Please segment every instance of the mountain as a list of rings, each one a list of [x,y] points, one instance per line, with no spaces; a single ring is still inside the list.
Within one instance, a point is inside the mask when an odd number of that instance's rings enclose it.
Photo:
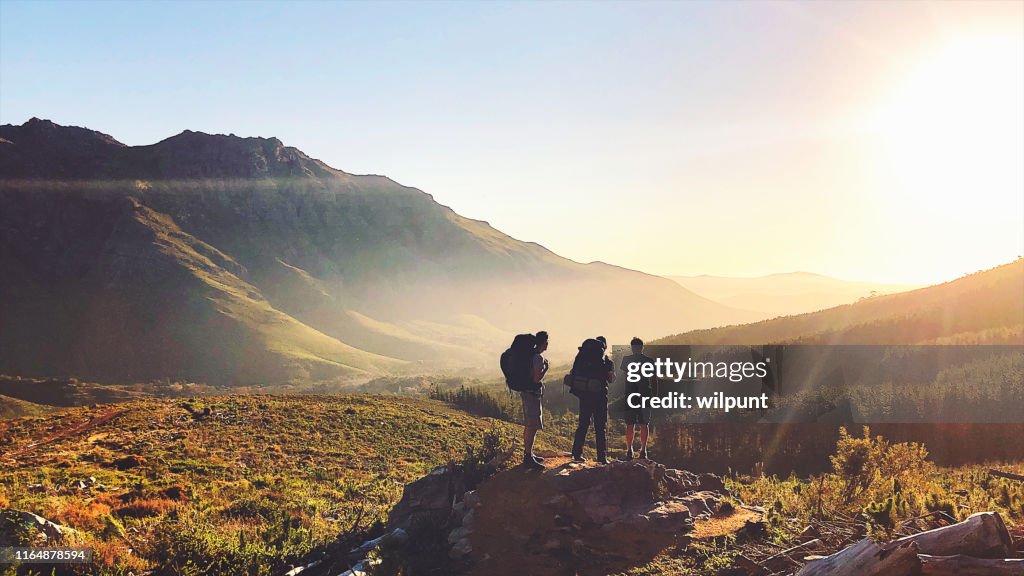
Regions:
[[[707,298],[733,307],[761,312],[771,317],[800,314],[851,303],[863,298],[884,294],[900,292],[923,287],[915,284],[893,284],[844,280],[807,272],[791,272],[748,278],[705,275],[691,276],[667,276],[687,289]]]
[[[567,357],[584,337],[604,334],[613,342],[666,333],[681,326],[699,328],[752,320],[760,316],[709,301],[666,279],[601,263],[579,264],[538,245],[513,239],[484,222],[464,218],[425,193],[380,176],[358,176],[335,169],[274,138],[244,138],[187,131],[150,146],[127,146],[100,132],[33,119],[22,125],[0,127],[0,373],[30,376],[77,376],[101,383],[171,379],[230,385],[246,385],[303,380],[357,380],[375,375],[462,366],[492,367],[514,333],[547,329],[552,335],[552,356]]]
[[[1024,258],[942,284],[896,294],[872,297],[850,304],[816,312],[762,321],[757,323],[686,332],[663,338],[655,342],[659,344],[757,344],[780,343],[823,344],[1024,344]]]

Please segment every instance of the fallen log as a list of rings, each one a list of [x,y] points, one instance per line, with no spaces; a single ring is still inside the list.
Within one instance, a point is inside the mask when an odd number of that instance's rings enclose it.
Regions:
[[[797,576],[898,576],[916,574],[920,567],[918,556],[918,547],[915,542],[895,543],[882,546],[870,539],[865,539],[830,556],[812,560],[799,571]]]
[[[934,556],[922,554],[918,556],[921,562],[921,576],[1024,576],[1024,559],[981,559],[961,555],[945,556]]]
[[[943,556],[961,555],[977,558],[1004,558],[1012,556],[1012,541],[1003,521],[997,512],[981,512],[972,515],[962,522],[904,537],[892,542],[896,544],[912,542],[917,544],[920,554]]]
[[[988,474],[992,476],[1013,480],[1020,481],[1024,481],[1024,475],[1016,474],[1002,471],[994,469],[989,469]]]
[[[779,559],[784,559],[788,560],[792,563],[799,565],[799,563],[794,560],[789,555],[796,551],[821,544],[819,539],[816,538],[808,541],[782,551],[765,559],[760,562],[761,565],[765,565]]]

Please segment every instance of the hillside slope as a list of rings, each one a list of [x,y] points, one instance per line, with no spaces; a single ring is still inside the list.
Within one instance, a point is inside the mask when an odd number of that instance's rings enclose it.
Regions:
[[[0,396],[0,419],[8,419],[19,418],[29,416],[36,416],[43,415],[51,411],[51,407],[1,395]]]
[[[0,303],[0,371],[22,375],[77,376],[106,383],[167,378],[236,385],[310,379],[350,379],[437,366],[492,366],[496,355],[517,332],[547,329],[552,335],[552,354],[567,356],[584,337],[601,333],[616,341],[688,327],[714,326],[755,319],[760,316],[711,302],[666,279],[599,263],[578,264],[535,244],[516,240],[484,223],[462,217],[424,193],[379,176],[356,176],[334,169],[273,138],[247,138],[186,132],[149,146],[128,147],[103,134],[33,119],[22,126],[0,126]],[[628,296],[629,306],[615,304]]]
[[[656,344],[766,344],[770,343],[845,344],[1024,344],[1024,258],[1013,262],[938,285],[902,293],[876,297],[822,311],[747,324],[687,332],[656,340]]]
[[[406,484],[438,465],[478,449],[486,434],[511,441],[520,430],[511,423],[476,418],[437,402],[371,395],[341,396],[236,396],[187,401],[149,400],[62,411],[41,419],[0,420],[0,507],[26,511],[81,531],[85,543],[94,548],[99,573],[141,572],[160,566],[161,574],[187,572],[186,564],[209,566],[205,573],[272,574],[287,571],[287,562],[349,533],[356,536],[385,518]],[[542,445],[565,448],[565,441],[541,435]]]
[[[803,272],[773,274],[759,277],[731,277],[704,275],[696,276],[667,276],[686,288],[704,297],[734,307],[762,312],[772,317],[805,313],[847,304],[876,295],[896,293],[923,287],[916,285],[842,280],[818,274]]]

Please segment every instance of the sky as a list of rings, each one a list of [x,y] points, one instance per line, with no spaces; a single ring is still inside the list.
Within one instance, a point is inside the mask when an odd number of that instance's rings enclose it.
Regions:
[[[185,130],[274,137],[348,173],[384,175],[428,193],[457,212],[581,262],[597,260],[658,274],[751,276],[801,270],[860,280],[935,283],[1010,261],[1024,253],[1024,2],[571,2],[116,2],[0,0],[0,123],[21,124],[33,116],[99,130],[129,145],[151,144]]]

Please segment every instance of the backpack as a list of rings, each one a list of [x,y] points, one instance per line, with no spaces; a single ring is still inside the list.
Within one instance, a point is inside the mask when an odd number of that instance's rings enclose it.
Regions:
[[[537,385],[533,380],[533,368],[532,364],[536,342],[536,337],[531,334],[519,334],[514,339],[510,347],[500,355],[500,366],[508,387],[510,391],[517,392],[537,389]]]
[[[608,363],[603,355],[604,347],[601,342],[595,339],[588,339],[583,342],[573,363],[572,369],[562,382],[570,388],[570,393],[577,396],[584,392],[602,392],[607,390],[606,375],[609,369]]]

